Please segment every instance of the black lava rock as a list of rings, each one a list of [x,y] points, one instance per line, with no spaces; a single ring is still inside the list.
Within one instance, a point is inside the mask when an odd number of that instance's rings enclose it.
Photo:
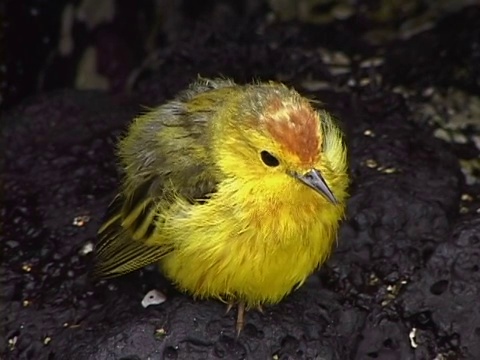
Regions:
[[[425,72],[411,70],[407,78],[386,75],[405,68],[399,60],[404,54],[413,68],[417,46],[432,38],[437,49],[451,49],[456,39],[443,36],[446,26],[454,21],[465,40],[478,45],[477,31],[467,32],[472,28],[474,7],[446,18],[427,33],[379,49],[355,34],[355,22],[335,22],[331,25],[273,24],[256,20],[233,25],[224,33],[208,28],[196,37],[161,48],[155,66],[140,69],[129,94],[111,96],[101,92],[62,90],[27,99],[2,116],[2,139],[5,156],[2,165],[1,244],[0,305],[3,338],[0,342],[0,356],[5,359],[332,359],[475,359],[479,357],[480,315],[477,298],[480,291],[480,221],[477,213],[459,214],[460,195],[469,189],[464,182],[457,155],[450,145],[433,137],[430,125],[417,122],[411,106],[418,99],[398,94],[394,86],[407,84],[415,90],[462,81],[455,70],[444,72],[436,84],[437,66]],[[236,339],[233,311],[225,316],[225,305],[215,301],[198,301],[178,292],[154,270],[148,268],[111,281],[94,282],[89,275],[96,232],[119,183],[114,154],[115,141],[135,114],[172,96],[199,73],[204,76],[225,74],[241,82],[256,78],[283,80],[310,96],[320,99],[328,110],[337,116],[345,130],[350,154],[351,196],[336,248],[328,262],[301,287],[278,305],[247,313],[245,331]],[[336,74],[324,54],[342,48],[349,58],[347,73]],[[153,287],[166,293],[169,299],[161,305],[143,308],[140,300]],[[463,43],[454,46],[464,57],[465,70],[478,75],[474,60],[479,54]],[[384,58],[385,66],[366,71],[360,60],[388,49],[394,51]],[[429,54],[425,49],[419,66],[426,66]],[[465,89],[477,88],[471,78],[465,82]],[[315,86],[304,85],[310,77],[317,82]],[[384,83],[376,77],[384,74]]]

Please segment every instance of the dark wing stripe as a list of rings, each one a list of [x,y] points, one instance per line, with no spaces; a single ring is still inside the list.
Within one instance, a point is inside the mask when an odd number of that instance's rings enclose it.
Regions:
[[[109,208],[106,221],[99,231],[99,242],[96,248],[96,262],[93,273],[98,278],[108,278],[117,276],[156,262],[173,250],[172,239],[163,239],[158,212],[169,209],[177,195],[191,202],[192,206],[197,206],[208,201],[211,194],[215,192],[216,186],[215,175],[206,172],[205,166],[195,166],[190,168],[191,172],[180,178],[175,177],[177,188],[164,187],[164,181],[171,181],[171,173],[166,173],[146,178],[134,186],[130,183],[114,200]]]
[[[145,240],[146,239],[149,239],[152,235],[154,232],[156,228],[156,225],[155,225],[158,218],[158,216],[155,216],[153,222],[149,224],[149,225],[144,235]]]
[[[143,243],[155,233],[156,226],[155,222],[158,217],[155,212],[158,199],[157,194],[151,194],[152,190],[162,193],[157,179],[152,177],[143,182],[133,191],[131,196],[127,197],[121,194],[116,196],[109,207],[104,225],[98,230],[99,241],[96,247],[96,261],[93,272],[94,276],[98,278],[107,278],[117,276],[140,268],[146,265],[156,262],[172,250],[167,246],[148,246]]]
[[[129,214],[135,211],[138,207],[140,205],[147,199],[151,196],[150,191],[152,184],[154,181],[154,177],[150,177],[143,182],[137,186],[132,190],[130,195],[125,200],[121,212],[124,214]]]
[[[114,197],[114,198],[109,205],[107,209],[107,211],[104,217],[104,222],[108,221],[107,220],[112,218],[119,214],[124,202],[123,196],[119,194]]]
[[[154,216],[155,207],[153,201],[149,201],[142,205],[141,204],[142,208],[136,217],[130,225],[129,230],[132,234],[133,238],[138,239],[142,239],[147,228],[148,227],[147,222],[151,223]]]

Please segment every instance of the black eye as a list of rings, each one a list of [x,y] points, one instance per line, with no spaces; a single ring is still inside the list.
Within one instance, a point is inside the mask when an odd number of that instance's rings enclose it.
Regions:
[[[275,167],[279,165],[279,160],[270,153],[265,150],[260,153],[262,161],[268,166],[273,167]]]

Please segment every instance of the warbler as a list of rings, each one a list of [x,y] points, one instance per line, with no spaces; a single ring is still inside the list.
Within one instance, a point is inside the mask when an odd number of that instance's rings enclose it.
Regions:
[[[332,249],[340,222],[344,214],[348,183],[346,146],[341,131],[326,111],[315,109],[313,103],[285,85],[274,82],[239,85],[228,79],[200,79],[172,100],[135,118],[124,137],[120,139],[117,150],[123,177],[120,188],[99,231],[99,242],[96,248],[97,263],[94,272],[98,277],[107,278],[130,272],[152,263],[158,263],[161,270],[179,289],[199,298],[216,298],[238,307],[236,328],[239,333],[244,324],[244,312],[249,309],[277,303],[304,282],[308,276],[324,262]]]

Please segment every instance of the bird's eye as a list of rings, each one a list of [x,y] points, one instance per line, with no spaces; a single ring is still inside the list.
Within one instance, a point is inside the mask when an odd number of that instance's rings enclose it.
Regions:
[[[260,155],[262,160],[267,166],[271,167],[275,167],[279,165],[279,161],[277,158],[267,151],[263,150],[265,151],[261,151]]]

